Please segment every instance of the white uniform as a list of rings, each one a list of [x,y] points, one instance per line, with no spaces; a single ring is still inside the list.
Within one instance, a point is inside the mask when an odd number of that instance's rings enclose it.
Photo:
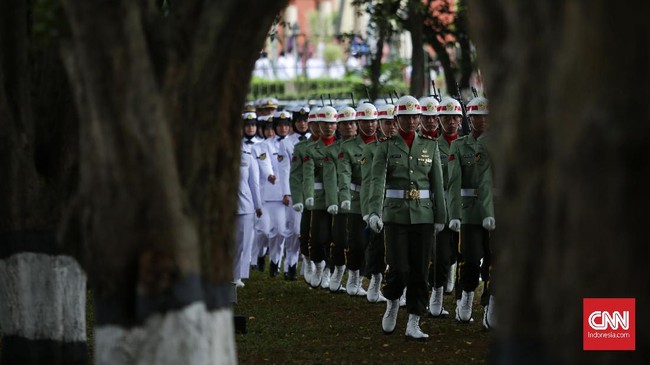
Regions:
[[[302,213],[298,212],[293,209],[294,204],[293,199],[286,208],[287,228],[287,233],[285,241],[285,259],[284,268],[286,273],[289,267],[296,265],[300,256],[300,243],[299,238]],[[285,195],[291,195],[289,183],[290,162],[292,158],[295,145],[300,141],[297,134],[292,134],[281,141],[280,148],[283,154],[287,156],[286,168],[288,173],[286,175],[286,181],[282,181],[283,191]],[[304,137],[308,138],[312,133],[307,133]]]
[[[233,280],[249,278],[251,252],[254,236],[253,232],[254,222],[255,210],[261,208],[262,204],[259,186],[259,169],[256,161],[253,157],[251,152],[252,144],[245,144],[242,140],[242,146],[238,195],[237,206],[236,229],[236,237],[233,268]]]
[[[258,169],[260,192],[260,196],[263,197],[263,182],[268,182],[268,177],[271,175],[275,175],[272,166],[270,159],[262,146],[263,139],[256,136],[251,139],[254,144],[247,144],[252,147],[250,148],[251,154],[257,165]],[[268,246],[268,239],[266,235],[260,234],[256,234],[251,252],[251,263],[256,264],[258,257],[263,257]],[[264,201],[262,197],[262,207],[263,213],[262,217],[255,217],[254,222],[255,232],[264,232]],[[248,141],[244,138],[244,144]]]

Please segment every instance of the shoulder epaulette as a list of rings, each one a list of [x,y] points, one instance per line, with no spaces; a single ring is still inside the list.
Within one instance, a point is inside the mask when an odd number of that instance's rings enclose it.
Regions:
[[[386,136],[383,136],[376,141],[379,143],[389,140],[389,139],[391,139]]]
[[[420,138],[428,139],[429,140],[435,140],[433,141],[437,140],[433,137],[428,135],[422,134],[418,135],[420,136]]]

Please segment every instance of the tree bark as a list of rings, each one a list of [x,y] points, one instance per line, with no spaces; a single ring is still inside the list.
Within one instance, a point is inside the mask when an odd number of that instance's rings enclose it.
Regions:
[[[420,1],[414,0],[409,0],[407,26],[411,36],[412,50],[411,62],[412,68],[409,90],[409,94],[418,98],[422,96],[425,89],[424,68],[424,54],[423,43],[424,45],[423,29],[424,17],[422,11],[422,5]]]
[[[55,44],[47,38],[36,39],[35,23],[41,20],[33,12],[33,4],[25,2],[0,1],[0,164],[3,168],[0,177],[0,327],[3,331],[1,364],[40,364],[46,361],[52,364],[85,364],[87,360],[85,314],[86,274],[62,246],[62,242],[74,246],[76,242],[63,242],[57,238],[56,231],[65,207],[67,198],[74,185],[76,177],[76,118],[71,112],[71,94]]]
[[[645,14],[632,6],[626,11],[613,11],[610,1],[552,1],[529,3],[507,0],[471,1],[470,13],[472,30],[491,103],[491,118],[493,122],[496,175],[502,195],[496,213],[499,241],[494,243],[498,257],[494,282],[499,300],[496,362],[504,364],[529,363],[578,364],[649,363],[648,332],[649,322],[645,310],[650,295],[649,270],[646,256],[638,253],[637,244],[647,242],[647,187],[650,165],[642,161],[650,152],[645,136],[650,132],[648,98],[650,38]],[[582,351],[583,326],[582,298],[619,298],[636,298],[636,351]],[[611,46],[623,41],[630,45],[613,54]]]
[[[75,212],[85,242],[93,242],[84,261],[93,283],[96,313],[96,364],[122,364],[235,363],[235,356],[231,304],[232,297],[231,273],[233,232],[241,126],[240,115],[254,62],[275,16],[287,1],[222,1],[217,4],[198,1],[172,2],[167,15],[154,5],[127,0],[100,4],[77,0],[65,0],[64,4],[73,34],[72,40],[64,51],[67,68],[75,90],[81,121],[81,184]]]

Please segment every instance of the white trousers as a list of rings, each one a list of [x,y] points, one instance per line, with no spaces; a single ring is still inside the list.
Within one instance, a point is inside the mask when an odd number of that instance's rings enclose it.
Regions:
[[[251,252],[254,236],[253,232],[254,224],[254,213],[248,214],[239,214],[236,218],[236,230],[235,235],[236,237],[234,251],[233,276],[233,280],[249,278],[250,272],[250,266]]]
[[[296,211],[290,206],[286,208],[287,226],[287,235],[285,241],[285,255],[284,270],[287,271],[290,266],[297,264],[300,254],[300,243],[299,238],[302,213]]]

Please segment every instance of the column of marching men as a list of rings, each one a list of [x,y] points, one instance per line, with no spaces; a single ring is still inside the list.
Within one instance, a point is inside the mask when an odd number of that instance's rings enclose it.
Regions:
[[[425,341],[430,338],[419,326],[420,317],[426,314],[433,318],[448,317],[450,312],[443,307],[443,294],[455,291],[456,303],[454,319],[462,323],[472,322],[474,294],[482,278],[483,327],[490,329],[496,325],[490,274],[493,257],[493,241],[495,225],[492,162],[484,139],[489,126],[487,98],[475,97],[466,106],[471,131],[461,136],[463,105],[454,98],[423,97],[419,100],[409,95],[399,98],[395,105],[363,102],[355,107],[291,105],[280,111],[277,99],[266,98],[247,104],[242,115],[243,130],[239,193],[237,238],[233,278],[236,287],[243,287],[252,269],[264,272],[268,256],[269,276],[276,277],[282,270],[285,280],[294,281],[300,274],[309,288],[363,297],[370,303],[385,302],[386,310],[382,320],[382,330],[389,335],[395,330],[399,308],[406,307],[408,318],[405,333],[407,339]]]

